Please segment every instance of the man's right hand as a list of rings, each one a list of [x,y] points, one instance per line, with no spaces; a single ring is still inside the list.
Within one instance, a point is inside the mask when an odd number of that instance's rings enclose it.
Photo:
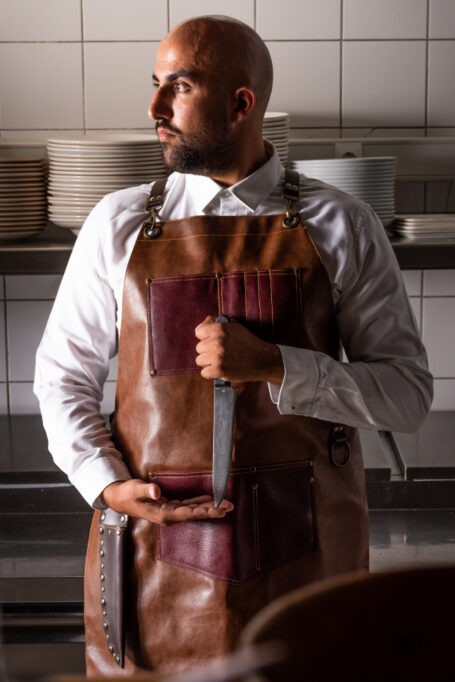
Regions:
[[[211,496],[204,496],[183,500],[169,500],[161,495],[161,488],[155,483],[145,483],[139,479],[131,479],[126,481],[117,481],[107,486],[104,490],[102,495],[106,505],[118,512],[143,519],[164,526],[172,525],[179,522],[197,520],[222,518],[234,508],[233,504],[225,498],[217,509]]]

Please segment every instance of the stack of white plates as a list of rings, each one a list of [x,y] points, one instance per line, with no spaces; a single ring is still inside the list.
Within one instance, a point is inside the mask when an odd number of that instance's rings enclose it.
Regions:
[[[369,204],[380,218],[384,225],[388,225],[393,219],[395,214],[395,197],[396,157],[362,157],[358,158],[347,158],[316,160],[292,161],[290,167],[310,177],[314,177],[339,189]]]
[[[45,168],[44,159],[32,157],[15,158],[0,156],[0,240],[9,240],[24,239],[37,234],[43,230],[47,220],[46,209]]]
[[[289,145],[289,114],[282,112],[275,112],[267,111],[265,114],[263,124],[263,137],[274,144],[282,164],[286,165],[288,161]]]
[[[394,235],[405,236],[409,238],[413,238],[433,240],[435,239],[444,240],[451,238],[455,238],[455,214],[397,214],[390,229]]]
[[[88,214],[95,204],[105,195],[120,189],[149,182],[168,174],[168,170],[164,164],[159,141],[156,135],[132,134],[93,134],[87,135],[64,136],[48,139],[47,148],[49,160],[49,179],[48,192],[49,216],[53,223],[65,228],[78,232]]]

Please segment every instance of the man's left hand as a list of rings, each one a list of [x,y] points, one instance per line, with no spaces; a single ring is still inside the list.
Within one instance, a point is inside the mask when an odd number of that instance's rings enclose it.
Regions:
[[[263,341],[251,333],[246,327],[235,321],[227,323],[218,323],[213,316],[209,316],[195,329],[195,334],[199,341],[196,347],[196,364],[202,368],[201,375],[207,379],[221,378],[226,381],[242,382],[259,381],[267,381],[280,387],[285,373],[280,351],[276,345]]]

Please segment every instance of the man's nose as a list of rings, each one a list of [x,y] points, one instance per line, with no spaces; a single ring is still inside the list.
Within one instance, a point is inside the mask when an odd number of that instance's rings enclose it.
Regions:
[[[172,109],[169,102],[162,89],[158,87],[150,103],[148,110],[148,117],[154,120],[163,119],[168,119],[168,120],[172,118]]]

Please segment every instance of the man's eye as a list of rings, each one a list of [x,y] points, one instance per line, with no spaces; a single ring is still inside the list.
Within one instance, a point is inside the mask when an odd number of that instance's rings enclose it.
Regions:
[[[186,92],[189,88],[187,84],[180,82],[175,82],[174,85],[175,89],[179,92]]]

